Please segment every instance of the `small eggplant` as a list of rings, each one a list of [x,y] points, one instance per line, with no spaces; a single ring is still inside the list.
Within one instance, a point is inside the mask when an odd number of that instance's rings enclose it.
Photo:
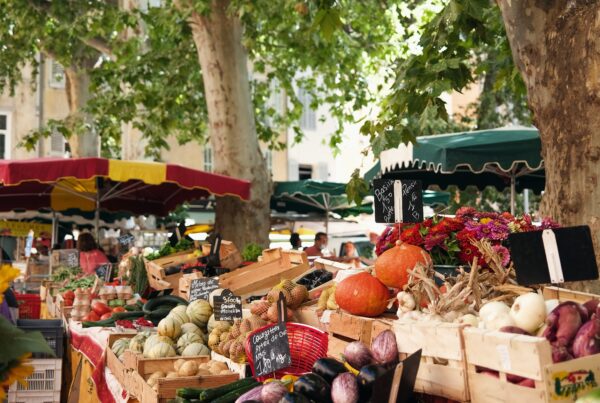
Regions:
[[[330,385],[338,375],[349,371],[340,361],[332,358],[322,358],[317,360],[314,364],[312,368],[312,372],[317,374],[324,378]]]
[[[323,377],[315,373],[309,373],[299,377],[293,384],[293,389],[294,391],[302,394],[315,402],[320,402],[331,403],[331,387]]]
[[[280,399],[278,403],[311,403],[311,400],[307,398],[307,397],[300,393],[294,392],[288,392]]]
[[[360,402],[365,401],[366,402],[370,400],[373,390],[373,385],[376,379],[380,377],[385,374],[388,370],[384,366],[375,364],[369,364],[371,365],[366,365],[361,368],[357,377],[358,384],[360,396]]]

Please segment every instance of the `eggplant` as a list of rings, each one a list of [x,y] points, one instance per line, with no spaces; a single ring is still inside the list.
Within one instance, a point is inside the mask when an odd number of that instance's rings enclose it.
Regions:
[[[300,393],[294,392],[288,392],[280,399],[278,403],[311,403],[310,399],[307,398],[307,397]]]
[[[181,267],[179,266],[173,266],[166,269],[165,270],[165,275],[170,275],[178,273],[181,271]]]
[[[342,362],[332,358],[322,358],[317,360],[314,364],[312,368],[312,372],[317,374],[324,378],[330,385],[336,377],[340,374],[348,371],[348,369],[344,366]]]
[[[323,377],[315,373],[309,373],[299,377],[293,384],[293,390],[302,394],[313,401],[321,403],[322,402],[331,403],[331,387]]]
[[[373,390],[373,385],[376,379],[380,377],[385,374],[388,370],[385,366],[376,364],[370,364],[362,367],[359,372],[357,376],[357,380],[359,389],[360,399],[361,402],[368,402],[371,398]]]

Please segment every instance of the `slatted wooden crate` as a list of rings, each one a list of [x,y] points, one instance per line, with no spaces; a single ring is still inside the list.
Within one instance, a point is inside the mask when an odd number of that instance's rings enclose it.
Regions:
[[[378,334],[387,329],[391,329],[393,321],[397,318],[394,315],[384,316],[373,318],[358,316],[341,311],[337,311],[330,314],[328,329],[329,333],[340,338],[345,338],[351,341],[361,341],[370,347],[372,341]]]
[[[191,284],[192,280],[196,279],[203,278],[202,273],[198,272],[193,273],[185,274],[179,279],[179,283],[178,294],[183,299],[189,300],[189,291]]]
[[[462,325],[447,323],[419,322],[398,320],[393,323],[393,329],[395,333],[400,355],[402,359],[422,348],[422,357],[415,385],[415,392],[444,397],[457,401],[464,402],[469,401],[469,386],[467,378],[467,366],[465,356],[464,342],[462,334]]]
[[[283,251],[279,248],[264,251],[260,262],[244,267],[233,272],[227,273],[219,277],[220,287],[229,289],[235,294],[244,298],[253,295],[264,294],[283,279],[293,279],[306,272],[310,269],[305,252],[295,251]]]
[[[221,243],[219,253],[220,267],[228,269],[231,271],[238,269],[241,265],[243,261],[241,254],[233,242],[222,240]],[[207,255],[210,253],[211,245],[209,244],[203,244],[202,249],[203,255]]]
[[[112,347],[113,343],[117,340],[121,338],[131,338],[136,335],[133,333],[113,333],[109,335],[108,342],[108,346],[106,352],[106,366],[110,369],[112,373],[121,385],[125,386],[127,377],[128,377],[131,370],[126,367],[124,363],[119,360],[110,347]]]
[[[156,290],[172,289],[174,295],[178,295],[179,291],[179,281],[183,275],[182,271],[167,275],[166,270],[171,267],[196,261],[199,258],[193,254],[193,250],[189,250],[170,255],[150,261],[145,262],[149,285]]]

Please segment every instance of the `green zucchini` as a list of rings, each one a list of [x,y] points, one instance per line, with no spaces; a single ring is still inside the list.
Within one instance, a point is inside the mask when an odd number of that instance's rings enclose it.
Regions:
[[[189,388],[178,388],[176,391],[176,395],[178,399],[187,399],[185,400],[194,399],[198,399],[199,396],[201,392],[202,392],[207,389]]]
[[[211,401],[213,403],[233,403],[240,397],[244,394],[257,386],[258,382],[254,384],[244,386],[228,393]]]
[[[112,318],[115,320],[131,319],[135,319],[144,316],[144,312],[142,311],[127,311],[123,312],[117,312],[112,314]]]
[[[114,317],[112,317],[107,319],[98,321],[84,321],[82,322],[82,326],[83,328],[96,327],[114,327],[115,323],[115,321]]]
[[[172,306],[181,305],[188,305],[188,301],[187,301],[180,297],[171,295],[166,295],[168,296],[163,296],[150,299],[144,305],[143,309],[144,313],[148,314],[153,311],[159,308],[159,306],[166,305],[174,305]]]
[[[201,392],[198,397],[201,402],[212,402],[216,399],[243,388],[249,387],[247,390],[258,385],[258,381],[253,378],[245,378],[238,381],[216,388],[206,389]],[[238,397],[242,395],[240,394]],[[236,399],[232,400],[235,401]]]
[[[153,319],[162,319],[167,316],[172,309],[173,308],[167,307],[162,307],[160,308],[155,310],[148,313],[145,313],[145,318],[150,320]]]

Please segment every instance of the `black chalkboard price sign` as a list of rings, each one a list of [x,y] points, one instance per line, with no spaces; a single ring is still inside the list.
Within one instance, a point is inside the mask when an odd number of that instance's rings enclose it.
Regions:
[[[131,234],[126,234],[119,236],[117,239],[118,243],[123,246],[128,246],[132,244],[135,239],[135,237]]]
[[[377,179],[373,181],[375,200],[375,221],[379,223],[395,223],[399,222],[410,223],[415,223],[423,221],[423,211],[422,188],[421,181],[412,180]]]
[[[213,309],[216,321],[232,321],[235,319],[242,319],[242,301],[241,297],[233,295],[230,290],[224,290],[222,294],[214,297],[214,305]]]
[[[291,366],[291,361],[290,350],[286,325],[284,322],[280,322],[253,334],[250,341],[254,367],[254,376],[262,376],[270,374],[276,371]]]
[[[95,269],[96,275],[100,278],[105,282],[110,282],[112,279],[113,270],[113,266],[111,263],[107,263],[99,266]]]
[[[200,299],[208,300],[209,294],[215,289],[219,288],[219,283],[218,279],[214,278],[201,278],[199,279],[195,279],[191,281],[189,295],[189,302]]]

